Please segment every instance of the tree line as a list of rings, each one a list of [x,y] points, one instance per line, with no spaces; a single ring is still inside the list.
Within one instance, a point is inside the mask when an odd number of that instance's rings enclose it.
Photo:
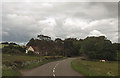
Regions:
[[[120,50],[120,44],[118,43],[113,43],[104,36],[94,37],[95,36],[91,37],[88,37],[84,39],[68,38],[67,38],[63,40],[59,38],[54,39],[56,40],[51,40],[51,37],[42,35],[37,35],[38,39],[31,38],[29,42],[28,42],[26,46],[34,46],[38,48],[40,52],[46,53],[46,51],[48,56],[49,56],[53,55],[52,56],[56,55],[65,56],[85,56],[90,59],[99,59],[114,60],[118,60],[118,58],[117,58],[119,54]]]

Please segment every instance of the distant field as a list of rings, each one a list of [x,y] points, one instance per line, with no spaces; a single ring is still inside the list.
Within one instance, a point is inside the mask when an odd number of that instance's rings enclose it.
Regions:
[[[105,62],[105,63],[97,61],[89,61],[78,59],[73,61],[72,60],[71,66],[72,64],[72,68],[78,72],[86,76],[118,76],[118,62]]]

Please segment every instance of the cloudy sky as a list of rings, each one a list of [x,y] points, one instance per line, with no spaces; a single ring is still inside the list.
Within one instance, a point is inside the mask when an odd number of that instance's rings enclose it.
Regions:
[[[53,38],[54,39],[58,37],[63,39],[66,38],[72,37],[77,38],[85,38],[88,36],[98,36],[103,35],[105,36],[113,42],[117,42],[118,40],[118,3],[116,2],[4,2],[2,5],[2,37],[3,41],[12,41],[20,43],[28,42],[32,37],[35,38],[38,34],[42,34],[47,35]]]

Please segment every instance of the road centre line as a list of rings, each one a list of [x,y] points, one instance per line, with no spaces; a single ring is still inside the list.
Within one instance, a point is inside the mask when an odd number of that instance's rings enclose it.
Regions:
[[[53,73],[54,78],[55,76],[55,74]]]
[[[55,72],[54,68],[53,71],[54,72]]]
[[[59,64],[59,62],[58,62],[53,69],[53,75],[55,78],[55,70],[56,68]]]

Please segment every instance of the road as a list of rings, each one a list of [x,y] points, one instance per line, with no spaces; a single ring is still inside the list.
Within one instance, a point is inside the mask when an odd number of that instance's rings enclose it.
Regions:
[[[71,68],[71,61],[77,58],[69,58],[67,59],[66,59],[58,61],[48,63],[36,68],[32,69],[33,70],[23,71],[21,72],[23,76],[55,76],[53,77],[58,76],[83,76],[81,74],[75,71]]]

